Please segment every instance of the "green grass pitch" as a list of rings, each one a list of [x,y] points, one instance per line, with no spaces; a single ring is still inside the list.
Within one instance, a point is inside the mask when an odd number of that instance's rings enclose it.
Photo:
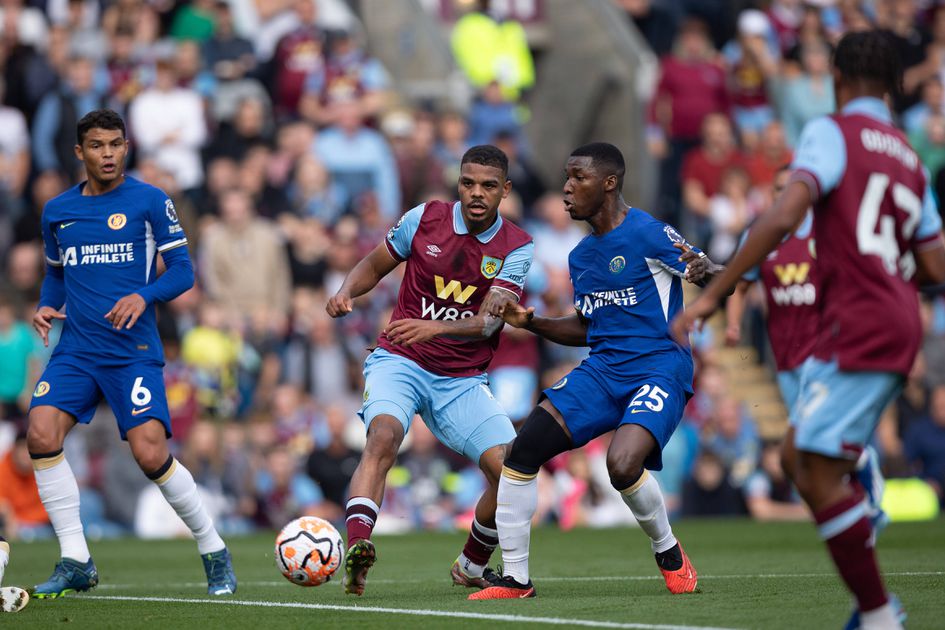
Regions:
[[[850,601],[810,524],[761,524],[744,520],[683,521],[674,526],[700,575],[698,594],[672,597],[661,581],[644,535],[637,529],[558,531],[552,528],[537,529],[532,538],[532,571],[539,598],[529,601],[467,602],[468,591],[451,585],[447,570],[463,544],[464,535],[428,533],[376,538],[379,560],[370,575],[364,598],[344,596],[339,580],[310,590],[295,586],[283,579],[273,564],[272,534],[230,540],[240,584],[236,596],[207,603],[203,572],[193,541],[141,541],[132,539],[96,543],[91,546],[102,583],[93,592],[50,601],[34,601],[17,615],[0,615],[0,625],[21,628],[247,628],[334,627],[380,628],[548,627],[552,625],[610,628],[841,628],[849,613]],[[945,520],[890,525],[879,541],[880,558],[891,591],[898,593],[907,608],[909,629],[945,628]],[[47,577],[59,553],[56,543],[14,544],[4,585],[31,585]]]

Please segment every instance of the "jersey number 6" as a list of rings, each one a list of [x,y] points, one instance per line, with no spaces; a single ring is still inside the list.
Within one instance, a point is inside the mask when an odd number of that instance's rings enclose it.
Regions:
[[[151,401],[152,395],[149,389],[142,385],[143,377],[138,376],[135,380],[131,392],[131,400],[135,406],[140,407],[146,405]]]

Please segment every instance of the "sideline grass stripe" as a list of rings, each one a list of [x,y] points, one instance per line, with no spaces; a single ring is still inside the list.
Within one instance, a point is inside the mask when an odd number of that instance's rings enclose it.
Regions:
[[[515,615],[417,609],[404,609],[383,607],[353,606],[290,602],[176,598],[160,597],[104,596],[87,596],[82,599],[164,603],[205,604],[232,606],[303,609],[395,614],[428,617],[435,617],[552,625],[560,625],[623,630],[731,630],[733,629],[702,626],[692,626],[614,622],[548,617],[532,617]]]

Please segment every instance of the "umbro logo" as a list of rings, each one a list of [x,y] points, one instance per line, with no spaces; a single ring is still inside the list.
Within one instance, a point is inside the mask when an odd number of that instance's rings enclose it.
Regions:
[[[437,257],[442,251],[437,245],[428,245],[426,254],[434,257]]]

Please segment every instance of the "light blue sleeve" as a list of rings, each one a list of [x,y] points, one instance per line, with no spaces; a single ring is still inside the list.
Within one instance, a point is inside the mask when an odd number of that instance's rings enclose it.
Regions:
[[[801,133],[794,159],[791,166],[792,170],[802,170],[810,173],[816,178],[820,196],[822,197],[836,188],[843,176],[846,166],[846,148],[842,133],[834,120],[828,117],[819,117],[807,123]]]
[[[401,216],[397,223],[388,231],[386,238],[389,247],[396,256],[402,260],[406,260],[410,256],[412,241],[417,231],[425,208],[425,204],[420,204]]]
[[[915,239],[920,241],[930,239],[936,237],[942,229],[942,221],[938,211],[937,204],[934,194],[931,188],[927,186],[925,192],[920,222],[915,234]]]
[[[531,267],[534,249],[534,242],[529,242],[512,251],[507,255],[498,275],[495,280],[503,281],[517,286],[520,290],[524,288],[526,275]]]

